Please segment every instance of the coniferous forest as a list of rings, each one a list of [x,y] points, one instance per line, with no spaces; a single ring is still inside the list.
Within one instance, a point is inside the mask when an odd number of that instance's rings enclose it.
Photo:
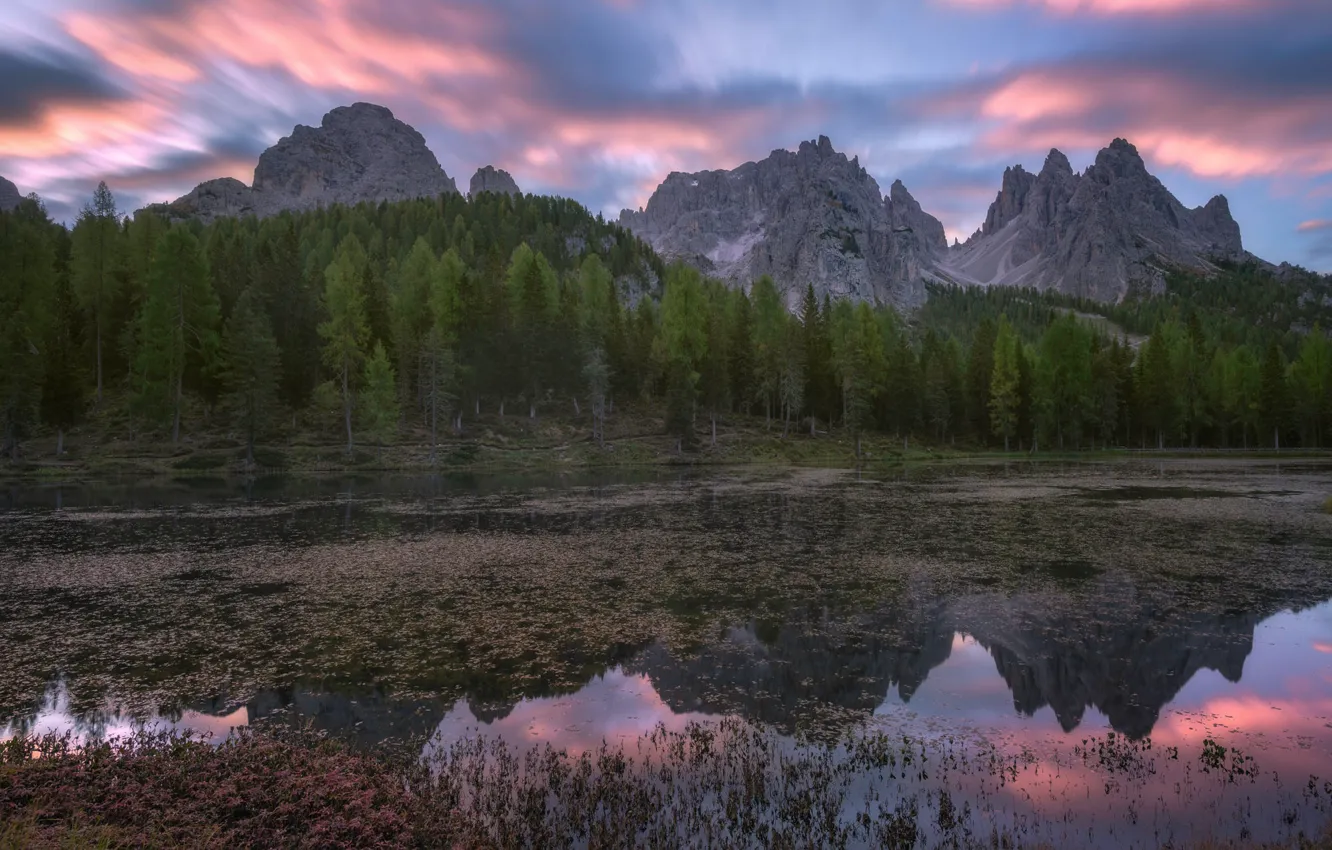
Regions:
[[[716,443],[718,433],[743,422],[785,439],[817,439],[835,432],[859,448],[865,434],[934,446],[1032,451],[1126,448],[1322,448],[1332,445],[1332,353],[1329,281],[1301,270],[1231,266],[1210,277],[1172,275],[1163,292],[1134,294],[1114,306],[1021,289],[934,288],[925,307],[905,315],[889,307],[817,299],[811,286],[791,305],[768,278],[736,291],[681,264],[667,265],[633,235],[565,199],[482,194],[244,219],[171,223],[150,208],[124,217],[103,183],[71,229],[52,222],[35,196],[0,217],[0,403],[4,452],[18,462],[35,435],[54,436],[57,457],[70,430],[95,427],[132,441],[179,443],[204,433],[233,435],[253,464],[256,446],[308,432],[353,449],[409,443],[433,447],[465,437],[478,416],[561,417],[601,445],[622,409],[649,410],[682,452]]]

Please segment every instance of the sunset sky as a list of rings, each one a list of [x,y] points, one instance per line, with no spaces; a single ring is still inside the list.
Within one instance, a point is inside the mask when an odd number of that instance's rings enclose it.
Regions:
[[[1136,143],[1153,171],[1190,207],[1224,192],[1243,229],[1246,247],[1263,257],[1332,272],[1332,0],[476,0],[0,0],[0,175],[44,197],[56,218],[70,219],[101,178],[109,183],[124,210],[176,197],[206,178],[231,175],[249,183],[258,154],[300,123],[316,125],[327,109],[360,100],[383,104],[421,131],[447,171],[464,190],[474,168],[488,163],[511,171],[524,190],[568,195],[612,216],[623,206],[640,206],[668,171],[728,168],[825,133],[847,155],[856,154],[884,188],[899,177],[952,236],[964,237],[980,224],[1008,163],[1038,169],[1051,146],[1064,150],[1079,170],[1116,135]]]

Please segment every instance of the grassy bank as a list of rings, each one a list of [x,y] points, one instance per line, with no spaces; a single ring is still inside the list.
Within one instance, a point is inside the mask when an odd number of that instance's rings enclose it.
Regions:
[[[357,444],[350,453],[341,435],[296,421],[256,446],[253,465],[248,462],[242,434],[209,427],[206,419],[198,418],[175,445],[163,435],[132,432],[127,423],[110,416],[97,418],[67,434],[60,454],[55,434],[42,434],[24,443],[20,463],[0,462],[0,479],[76,480],[128,476],[218,476],[289,473],[568,470],[621,467],[737,465],[742,464],[809,465],[834,468],[945,460],[1008,460],[1121,457],[1125,456],[1328,457],[1328,452],[1146,451],[1098,447],[1075,451],[1008,451],[954,441],[932,442],[880,433],[863,434],[858,458],[854,436],[844,429],[820,427],[811,435],[808,422],[783,434],[782,423],[752,416],[729,416],[718,422],[715,443],[709,420],[699,417],[695,443],[688,447],[666,433],[660,412],[650,408],[619,409],[607,422],[605,440],[593,441],[586,415],[501,416],[492,412],[466,420],[463,434],[442,434],[432,452],[428,431],[405,428],[400,441],[384,446]]]

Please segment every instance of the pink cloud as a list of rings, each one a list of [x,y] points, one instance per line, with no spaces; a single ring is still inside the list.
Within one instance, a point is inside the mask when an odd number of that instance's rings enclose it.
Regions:
[[[424,128],[432,124],[496,140],[503,147],[491,154],[495,165],[508,168],[521,182],[576,189],[590,163],[632,173],[651,170],[657,178],[670,169],[691,169],[744,160],[745,142],[775,117],[773,110],[759,107],[726,108],[724,115],[707,104],[665,107],[648,104],[609,109],[560,103],[548,96],[541,73],[518,53],[498,46],[516,22],[485,6],[448,1],[412,6],[410,25],[387,23],[385,14],[364,0],[236,0],[226,3],[189,2],[163,10],[136,13],[77,12],[62,18],[67,33],[144,87],[187,109],[194,87],[227,66],[283,72],[308,87],[329,92],[347,92],[388,105],[405,120]],[[34,129],[29,147],[46,132]],[[318,114],[299,119],[313,124]]]
[[[1332,229],[1332,220],[1316,219],[1300,223],[1297,227],[1297,232],[1312,232],[1327,229]],[[1321,652],[1332,653],[1332,644],[1316,643],[1315,648]]]
[[[1181,76],[1155,71],[1087,67],[1027,71],[1007,80],[972,101],[990,124],[981,144],[994,151],[1042,152],[1052,147],[1083,149],[1102,147],[1113,135],[1127,138],[1157,165],[1183,168],[1198,176],[1234,179],[1285,174],[1314,175],[1332,170],[1332,148],[1315,123],[1332,110],[1332,94],[1299,95],[1279,100],[1223,91]]]
[[[1066,15],[1084,13],[1103,15],[1167,15],[1197,12],[1223,12],[1244,11],[1261,8],[1257,0],[1025,0],[1026,4],[1041,6],[1054,12]],[[1006,8],[1018,4],[1020,0],[948,0],[955,5],[983,8]]]

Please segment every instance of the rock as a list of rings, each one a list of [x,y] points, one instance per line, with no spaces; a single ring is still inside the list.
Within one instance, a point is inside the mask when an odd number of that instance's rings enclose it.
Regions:
[[[770,274],[793,308],[811,283],[817,294],[910,306],[922,303],[933,266],[948,252],[941,223],[924,212],[902,184],[896,183],[885,200],[876,181],[856,161],[836,152],[827,136],[802,143],[797,151],[776,150],[763,161],[746,163],[732,170],[669,175],[642,210],[621,212],[620,221],[668,259],[682,259],[736,286],[749,286],[759,275]]]
[[[1033,177],[1019,166],[1005,170],[1002,186],[979,234],[949,253],[940,270],[961,284],[1020,285],[1055,290],[1105,301],[1118,301],[1131,291],[1160,291],[1168,268],[1215,271],[1217,262],[1246,260],[1239,229],[1224,197],[1218,196],[1203,207],[1191,210],[1183,206],[1147,169],[1135,146],[1117,138],[1082,176],[1074,174],[1065,155],[1051,150],[1041,173]]]
[[[22,199],[22,197],[15,184],[0,176],[0,211],[8,211],[16,208]]]
[[[336,204],[403,200],[458,192],[455,183],[444,171],[418,131],[398,119],[385,107],[361,102],[329,111],[318,128],[297,125],[290,136],[283,138],[260,156],[251,188],[232,178],[209,180],[170,204],[155,207],[174,217],[207,220],[222,216],[255,214],[261,217],[288,210],[301,210]]]
[[[258,197],[250,188],[240,181],[233,178],[221,178],[202,183],[186,195],[169,204],[159,206],[169,217],[180,219],[197,218],[207,222],[222,217],[241,217],[259,212],[255,205]]]
[[[469,194],[473,198],[484,192],[500,193],[512,195],[523,195],[515,181],[507,171],[496,169],[489,165],[477,170],[470,181]]]

